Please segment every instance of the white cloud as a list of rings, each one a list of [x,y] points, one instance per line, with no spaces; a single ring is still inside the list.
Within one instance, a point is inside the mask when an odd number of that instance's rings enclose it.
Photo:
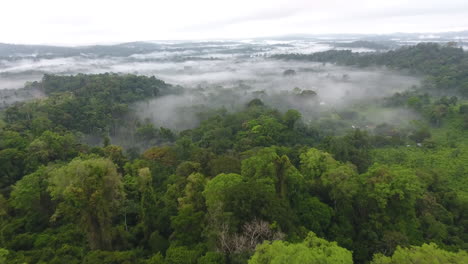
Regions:
[[[395,0],[329,0],[325,1],[303,0],[242,0],[232,1],[210,0],[173,0],[169,1],[139,0],[70,0],[66,1],[60,0],[4,0],[0,5],[0,42],[19,43],[43,43],[74,44],[166,39],[203,39],[236,38],[278,35],[298,33],[312,34],[317,33],[363,33],[422,32],[468,29],[468,7],[465,0],[415,0],[411,1]]]

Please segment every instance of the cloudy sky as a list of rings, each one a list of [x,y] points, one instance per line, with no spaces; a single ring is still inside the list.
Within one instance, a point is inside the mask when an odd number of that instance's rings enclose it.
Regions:
[[[362,33],[423,32],[457,31],[468,29],[468,6],[466,0],[308,0],[119,0],[2,0],[0,4],[0,42],[13,43],[48,44],[76,44],[109,43],[143,40],[168,40],[248,38],[294,34]]]

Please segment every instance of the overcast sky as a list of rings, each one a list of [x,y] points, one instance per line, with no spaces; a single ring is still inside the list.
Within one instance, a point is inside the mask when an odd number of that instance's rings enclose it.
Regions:
[[[468,0],[297,0],[233,0],[229,1],[217,0],[0,0],[0,42],[12,43],[49,44],[76,44],[109,43],[143,40],[169,40],[246,38],[298,34],[355,33],[429,32],[468,30]]]

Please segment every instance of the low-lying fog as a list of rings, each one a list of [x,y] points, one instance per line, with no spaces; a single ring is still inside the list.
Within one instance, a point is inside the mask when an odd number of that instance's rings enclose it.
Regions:
[[[264,41],[260,44],[244,43],[220,43],[167,44],[157,52],[139,53],[124,57],[99,56],[83,54],[79,56],[52,58],[44,58],[24,57],[0,61],[0,89],[23,87],[24,82],[38,80],[46,73],[64,74],[113,72],[152,75],[169,83],[187,88],[181,93],[166,96],[133,105],[140,118],[152,121],[155,125],[180,130],[191,128],[198,124],[197,113],[205,110],[224,107],[228,110],[238,110],[254,98],[259,98],[267,104],[280,110],[297,109],[301,111],[305,121],[316,118],[316,114],[326,110],[339,111],[357,102],[384,97],[418,84],[420,80],[416,77],[380,68],[357,68],[341,67],[329,64],[272,60],[267,56],[276,53],[298,52],[307,53],[329,49],[333,47],[323,42],[272,42]],[[13,91],[0,90],[0,107],[15,101],[28,99],[28,94],[16,97]],[[31,93],[29,97],[38,97],[43,95]]]
[[[0,52],[0,90],[21,88],[26,81],[40,80],[44,73],[65,74],[114,72],[147,74],[159,76],[169,72],[174,69],[179,71],[185,67],[202,67],[206,69],[214,66],[218,68],[218,64],[209,63],[214,60],[221,61],[221,64],[234,64],[241,58],[263,57],[281,53],[310,53],[334,49],[346,49],[342,47],[335,47],[337,42],[329,42],[298,40],[279,41],[275,40],[251,41],[247,40],[238,42],[227,41],[211,42],[172,43],[168,42],[158,43],[130,43],[113,46],[97,46],[67,49],[50,47],[41,52],[40,48],[31,48],[31,53],[10,53]],[[356,47],[357,48],[346,48],[355,51],[373,51],[375,50]]]
[[[259,98],[267,104],[283,111],[290,109],[297,109],[302,112],[306,120],[314,117],[313,113],[333,109],[342,109],[362,100],[366,100],[388,96],[398,91],[403,91],[420,82],[418,78],[405,75],[383,69],[356,69],[331,65],[306,62],[287,62],[258,58],[253,58],[244,60],[197,62],[190,62],[166,64],[159,69],[157,76],[171,83],[188,88],[182,95],[169,95],[138,104],[137,110],[144,118],[148,118],[157,124],[164,124],[170,128],[185,129],[196,125],[195,112],[181,111],[190,105],[206,105],[213,108],[224,107],[228,110],[236,110],[254,98]],[[147,71],[140,69],[140,73],[149,74],[151,67],[145,67]],[[307,90],[314,91],[317,95],[307,95]],[[121,69],[128,66],[120,65]],[[173,115],[179,115],[176,119]]]

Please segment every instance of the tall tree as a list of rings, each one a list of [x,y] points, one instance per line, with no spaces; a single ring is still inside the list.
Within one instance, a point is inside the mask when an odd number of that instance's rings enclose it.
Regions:
[[[430,244],[424,244],[421,246],[413,246],[406,248],[398,247],[392,256],[385,256],[382,254],[376,254],[371,264],[413,264],[411,263],[425,264],[442,263],[461,264],[468,263],[468,254],[466,251],[452,252],[446,251],[442,249],[438,248],[437,244],[432,243]]]
[[[66,165],[51,172],[49,190],[53,199],[59,201],[58,207],[53,217],[55,219],[62,216],[72,219],[77,218],[78,223],[85,228],[88,237],[89,245],[92,249],[111,249],[112,232],[111,230],[113,217],[117,215],[119,207],[124,197],[123,186],[121,177],[117,172],[116,167],[110,160],[102,158],[91,158],[87,159],[77,158]]]
[[[338,246],[336,242],[330,242],[324,239],[317,237],[314,233],[310,232],[307,237],[302,243],[292,244],[282,241],[266,242],[259,246],[257,248],[255,253],[248,263],[251,264],[280,264],[285,263],[296,264],[311,263],[334,264],[353,264],[352,253],[346,249]]]

